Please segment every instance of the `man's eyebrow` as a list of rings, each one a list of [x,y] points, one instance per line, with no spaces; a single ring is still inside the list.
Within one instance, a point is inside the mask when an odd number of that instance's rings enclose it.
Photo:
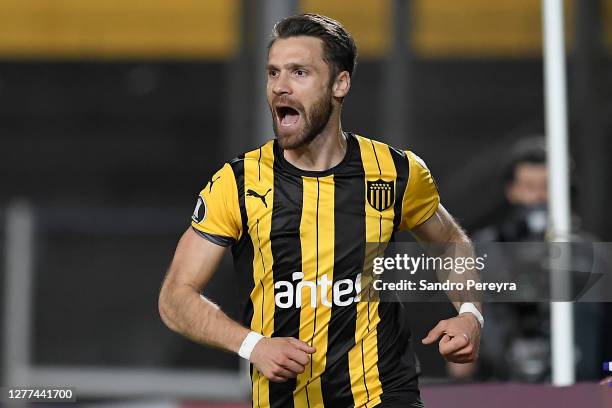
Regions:
[[[310,68],[310,64],[298,63],[290,63],[283,66],[287,69],[297,69],[302,68],[302,69],[306,68]],[[277,70],[279,69],[276,65],[272,64],[268,64],[266,67],[267,70]]]
[[[303,69],[311,67],[307,64],[303,63],[291,63],[286,66],[289,69]]]

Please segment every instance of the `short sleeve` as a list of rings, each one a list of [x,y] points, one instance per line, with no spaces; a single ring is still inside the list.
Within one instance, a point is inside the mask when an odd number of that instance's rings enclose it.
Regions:
[[[440,199],[437,187],[433,178],[429,170],[423,160],[414,153],[407,151],[407,155],[409,168],[408,183],[403,197],[402,214],[402,219],[400,225],[400,230],[411,229],[421,224],[430,218],[434,214],[438,207]]]
[[[242,226],[238,198],[237,185],[233,170],[229,164],[225,164],[219,171],[214,174],[198,196],[196,204],[192,217],[191,225],[197,233],[215,244],[226,246],[230,246],[238,240],[241,234]]]

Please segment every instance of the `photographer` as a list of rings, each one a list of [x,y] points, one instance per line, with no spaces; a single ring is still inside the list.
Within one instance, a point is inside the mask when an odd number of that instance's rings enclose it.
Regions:
[[[467,380],[475,378],[482,380],[511,380],[525,382],[539,382],[547,380],[550,374],[549,303],[490,303],[485,306],[491,322],[484,327],[479,363],[468,366],[448,365],[449,375],[458,380]],[[545,242],[547,229],[548,175],[545,146],[543,137],[521,139],[512,151],[504,171],[504,195],[508,205],[506,213],[499,222],[473,234],[474,242]],[[576,337],[577,380],[593,380],[600,377],[602,317],[601,304],[576,302],[574,305],[575,315],[575,331],[581,335]],[[594,241],[593,237],[579,231],[579,220],[573,216],[571,241]]]

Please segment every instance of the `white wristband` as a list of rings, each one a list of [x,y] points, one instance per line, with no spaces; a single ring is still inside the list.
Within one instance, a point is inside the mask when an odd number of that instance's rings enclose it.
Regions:
[[[463,313],[470,313],[474,315],[478,321],[481,327],[481,329],[484,325],[484,319],[482,315],[478,309],[477,309],[473,303],[472,303],[466,302],[468,303],[463,303],[460,308],[458,313],[459,315]]]
[[[255,346],[264,336],[258,333],[251,331],[245,338],[242,343],[238,352],[239,356],[249,361],[252,352]]]

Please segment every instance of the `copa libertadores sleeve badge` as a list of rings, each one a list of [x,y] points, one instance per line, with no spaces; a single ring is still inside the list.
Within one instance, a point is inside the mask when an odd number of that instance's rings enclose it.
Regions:
[[[192,215],[192,220],[198,224],[202,223],[205,219],[207,214],[207,206],[205,201],[201,194],[200,196],[199,194],[197,201],[194,211]]]

